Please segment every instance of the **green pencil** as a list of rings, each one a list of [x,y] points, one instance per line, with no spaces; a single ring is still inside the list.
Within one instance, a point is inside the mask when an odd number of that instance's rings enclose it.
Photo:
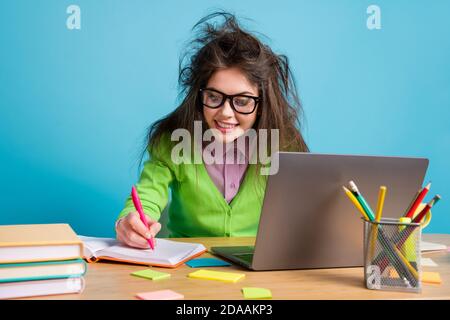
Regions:
[[[358,200],[363,208],[366,212],[368,217],[369,217],[370,221],[374,221],[375,220],[375,216],[372,210],[369,205],[366,201],[362,195],[359,191],[356,185],[353,181],[350,181],[349,184],[350,189]]]

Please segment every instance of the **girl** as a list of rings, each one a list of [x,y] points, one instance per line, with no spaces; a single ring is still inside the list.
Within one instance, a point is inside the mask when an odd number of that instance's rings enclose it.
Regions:
[[[299,130],[301,107],[287,58],[276,54],[254,36],[241,28],[233,15],[221,12],[209,15],[198,22],[193,29],[200,28],[199,37],[192,42],[193,51],[180,60],[179,83],[185,100],[170,114],[152,125],[149,131],[147,148],[150,157],[144,166],[137,188],[150,228],[145,228],[129,197],[116,223],[117,239],[130,246],[140,248],[149,248],[147,239],[160,231],[161,225],[157,222],[168,201],[170,188],[171,192],[168,227],[171,237],[256,236],[266,180],[257,170],[261,163],[249,163],[249,144],[240,147],[233,143],[251,129],[256,131],[278,129],[280,151],[309,151]],[[174,143],[170,137],[175,130],[182,129],[194,136],[196,123],[201,123],[203,130],[210,128],[214,133],[214,141],[225,144],[224,153],[211,151],[211,155],[222,160],[211,164],[179,163],[173,160]],[[221,16],[225,21],[222,25],[216,26],[207,21]],[[230,152],[242,161],[228,161]],[[205,151],[205,143],[199,149]],[[206,153],[202,152],[203,160]]]

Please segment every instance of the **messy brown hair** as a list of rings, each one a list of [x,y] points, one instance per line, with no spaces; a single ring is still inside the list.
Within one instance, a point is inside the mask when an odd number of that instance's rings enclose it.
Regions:
[[[199,90],[205,87],[209,79],[216,70],[227,68],[236,67],[243,71],[251,83],[257,84],[260,100],[257,117],[253,128],[257,131],[261,129],[268,129],[268,136],[270,140],[270,129],[279,129],[279,151],[298,151],[307,152],[308,148],[301,134],[302,109],[288,59],[285,55],[275,53],[255,36],[242,28],[234,15],[226,12],[215,12],[201,19],[192,29],[198,35],[190,44],[180,59],[179,66],[179,77],[180,95],[183,99],[180,105],[172,112],[163,118],[157,121],[150,127],[147,138],[147,147],[151,149],[157,146],[162,136],[180,128],[187,129],[192,135],[194,131],[194,121],[203,121],[203,128],[207,128],[201,106]],[[218,18],[222,18],[224,23],[216,25],[211,21]]]

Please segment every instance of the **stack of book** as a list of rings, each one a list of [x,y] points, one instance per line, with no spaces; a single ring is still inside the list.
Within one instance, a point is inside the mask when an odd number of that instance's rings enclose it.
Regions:
[[[68,224],[41,224],[39,225],[28,225],[0,226],[0,299],[22,298],[32,296],[55,295],[59,294],[78,293],[82,292],[84,288],[84,275],[86,271],[86,262],[82,259],[83,253],[83,243]]]

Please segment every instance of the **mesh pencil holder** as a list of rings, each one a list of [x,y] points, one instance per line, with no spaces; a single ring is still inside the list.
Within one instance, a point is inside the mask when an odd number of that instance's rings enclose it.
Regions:
[[[364,220],[364,266],[365,284],[368,289],[414,292],[421,292],[421,274],[420,251],[421,229],[420,224],[416,223],[401,223],[394,219],[383,219],[379,222]]]

